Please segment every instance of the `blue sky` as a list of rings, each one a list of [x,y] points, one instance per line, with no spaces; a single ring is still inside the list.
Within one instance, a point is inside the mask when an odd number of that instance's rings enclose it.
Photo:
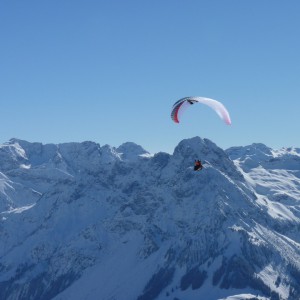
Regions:
[[[300,87],[300,1],[262,0],[243,1],[239,0],[182,1],[176,0],[153,1],[93,0],[57,0],[31,1],[1,0],[0,5],[0,86],[1,115],[0,122],[0,143],[5,142],[14,137],[34,142],[51,143],[91,141],[118,146],[124,142],[131,141],[141,145],[150,152],[171,152],[181,139],[197,136],[210,139],[223,148],[261,142],[275,149],[291,146],[300,147],[299,133]],[[185,96],[200,96],[213,98],[222,102],[230,112],[232,125],[227,127],[211,109],[200,104],[186,111],[180,124],[173,123],[170,118],[171,108],[174,102]]]

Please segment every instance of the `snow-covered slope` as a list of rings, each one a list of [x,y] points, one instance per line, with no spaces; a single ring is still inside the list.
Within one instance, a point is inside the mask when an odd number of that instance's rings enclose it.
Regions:
[[[0,299],[95,299],[138,300],[155,299],[207,299],[300,299],[300,150],[291,148],[275,151],[261,144],[231,148],[225,151],[209,140],[197,137],[179,142],[173,154],[161,153],[151,155],[140,146],[133,143],[126,143],[117,148],[107,145],[101,146],[92,142],[45,145],[13,139],[0,147],[0,215],[1,225],[0,254]],[[204,169],[199,172],[193,172],[193,161],[199,158],[203,161]]]
[[[246,147],[237,147],[231,148],[226,151],[228,155],[232,158],[239,169],[247,180],[248,186],[254,190],[259,200],[260,205],[266,209],[271,217],[278,221],[277,225],[288,222],[292,224],[298,224],[300,216],[300,149],[294,148],[284,148],[276,151],[269,148],[264,145],[258,144],[254,144]],[[298,234],[298,243],[300,237]]]

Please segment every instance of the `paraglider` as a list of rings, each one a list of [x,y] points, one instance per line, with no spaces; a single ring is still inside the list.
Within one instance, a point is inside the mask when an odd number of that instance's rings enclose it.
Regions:
[[[175,123],[179,123],[182,113],[185,109],[186,108],[196,103],[201,103],[206,105],[212,108],[218,115],[227,125],[231,125],[231,121],[229,113],[225,107],[222,103],[213,99],[202,97],[186,97],[179,100],[173,105],[171,113],[171,118]],[[194,167],[194,171],[198,171],[204,169],[200,160],[195,160]]]
[[[197,171],[202,170],[203,167],[201,161],[199,160],[195,160],[194,167],[194,171]]]
[[[171,116],[172,120],[176,123],[179,123],[179,120],[182,113],[185,107],[192,105],[196,103],[201,103],[206,105],[212,108],[227,125],[230,125],[231,123],[230,115],[224,105],[220,102],[209,98],[199,97],[186,97],[179,100],[174,104],[172,109]]]

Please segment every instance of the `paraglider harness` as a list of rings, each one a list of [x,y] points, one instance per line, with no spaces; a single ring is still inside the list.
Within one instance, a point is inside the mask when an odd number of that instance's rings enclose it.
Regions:
[[[201,161],[199,160],[195,160],[194,167],[194,171],[197,171],[202,170],[203,167]]]

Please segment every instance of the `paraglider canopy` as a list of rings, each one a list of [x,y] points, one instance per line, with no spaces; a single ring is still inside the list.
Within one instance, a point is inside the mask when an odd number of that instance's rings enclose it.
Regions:
[[[209,98],[199,97],[186,97],[179,100],[174,104],[172,109],[171,116],[172,119],[175,123],[179,123],[179,120],[183,111],[185,106],[186,107],[192,105],[195,103],[201,103],[206,105],[212,108],[227,125],[230,125],[231,123],[230,115],[224,105],[220,102]]]

